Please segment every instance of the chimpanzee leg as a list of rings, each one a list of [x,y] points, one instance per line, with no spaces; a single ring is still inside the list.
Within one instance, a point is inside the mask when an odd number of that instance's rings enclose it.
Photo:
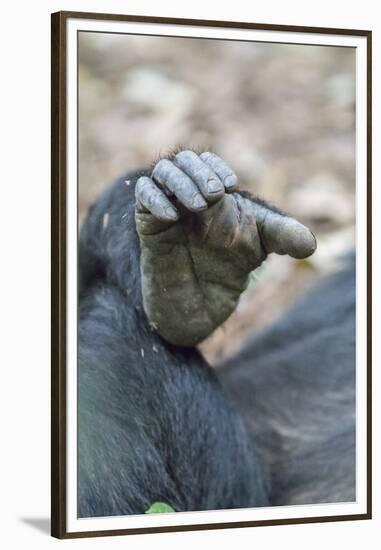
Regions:
[[[251,339],[239,354],[217,369],[220,381],[229,392],[255,440],[258,453],[270,468],[272,475],[271,501],[273,505],[348,502],[356,500],[356,448],[355,417],[356,409],[355,356],[355,265],[352,257],[345,269],[329,277],[289,309],[277,322]]]
[[[228,403],[213,370],[205,362],[196,349],[171,347],[151,330],[143,318],[144,314],[115,287],[98,285],[81,302],[79,314],[78,350],[79,388],[79,444],[78,497],[80,517],[117,515],[143,513],[154,501],[165,501],[178,511],[260,506],[268,503],[265,473],[257,460],[254,448],[239,417]]]
[[[91,210],[81,230],[80,247],[80,302],[78,344],[79,392],[79,509],[82,516],[142,513],[156,500],[166,501],[177,510],[188,510],[262,505],[267,502],[264,487],[264,474],[257,463],[254,450],[239,419],[225,399],[215,375],[195,349],[178,348],[167,343],[152,331],[143,310],[140,287],[139,244],[135,228],[134,210],[135,206],[134,185],[141,172],[119,180],[101,196]]]
[[[141,306],[140,272],[139,263],[139,243],[135,226],[135,185],[139,176],[149,172],[139,171],[128,174],[118,180],[99,196],[96,202],[90,209],[80,232],[79,247],[79,287],[80,300],[88,293],[94,285],[108,283],[118,286],[124,296],[128,296],[133,301],[135,306]]]

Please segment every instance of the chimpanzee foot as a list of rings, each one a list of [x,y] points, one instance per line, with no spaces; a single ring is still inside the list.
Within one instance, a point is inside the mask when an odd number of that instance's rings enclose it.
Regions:
[[[177,345],[194,345],[206,337],[230,315],[235,308],[240,295],[247,285],[249,273],[258,267],[270,252],[290,255],[296,258],[304,258],[312,254],[316,247],[316,241],[309,229],[294,219],[277,211],[262,201],[256,200],[248,194],[237,192],[237,177],[227,164],[215,154],[207,152],[198,155],[192,151],[180,151],[173,160],[161,159],[155,166],[150,177],[140,177],[136,185],[136,224],[141,246],[141,264],[143,303],[145,311],[151,323],[164,338]]]

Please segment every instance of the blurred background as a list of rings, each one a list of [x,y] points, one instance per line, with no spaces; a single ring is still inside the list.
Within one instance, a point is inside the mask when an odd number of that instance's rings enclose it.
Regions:
[[[83,220],[88,208],[102,189],[128,170],[146,166],[159,156],[180,145],[207,150],[211,148],[231,166],[238,176],[242,187],[268,200],[296,217],[311,228],[317,237],[318,250],[311,258],[301,261],[272,255],[250,280],[249,288],[242,296],[236,312],[200,347],[212,364],[237,351],[249,334],[266,326],[322,275],[337,268],[344,254],[354,246],[355,208],[355,52],[353,48],[141,36],[80,32],[79,37],[79,223]]]

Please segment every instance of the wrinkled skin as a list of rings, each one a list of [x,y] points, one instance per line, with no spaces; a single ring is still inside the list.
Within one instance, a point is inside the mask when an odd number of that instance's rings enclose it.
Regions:
[[[316,241],[310,230],[300,223],[263,202],[237,190],[237,177],[222,159],[211,153],[206,152],[199,155],[191,151],[182,151],[171,159],[162,159],[155,166],[150,177],[144,176],[139,179],[136,186],[136,225],[141,247],[141,268],[143,305],[151,325],[160,335],[172,344],[183,346],[193,346],[208,336],[230,316],[247,285],[249,273],[259,267],[269,253],[288,254],[295,258],[305,258],[312,254],[316,247]]]

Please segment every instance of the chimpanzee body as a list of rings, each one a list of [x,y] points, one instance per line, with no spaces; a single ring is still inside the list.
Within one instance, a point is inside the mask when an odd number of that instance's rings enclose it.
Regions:
[[[78,506],[80,517],[121,515],[144,513],[154,501],[164,501],[178,511],[264,506],[276,504],[335,502],[354,499],[354,266],[330,279],[291,310],[273,327],[256,336],[237,357],[218,369],[211,369],[195,347],[181,347],[169,343],[159,336],[148,320],[143,308],[139,257],[140,247],[135,225],[135,186],[139,176],[152,173],[148,170],[128,174],[105,192],[91,209],[81,231],[79,254],[79,282],[80,290],[78,344],[79,392]]]
[[[339,272],[328,277],[301,299],[270,327],[249,340],[238,355],[227,361],[217,370],[223,385],[231,393],[234,403],[255,439],[259,456],[270,467],[272,483],[269,497],[272,505],[338,502],[348,502],[356,500],[355,485],[355,262],[352,256],[347,258],[343,267]]]

